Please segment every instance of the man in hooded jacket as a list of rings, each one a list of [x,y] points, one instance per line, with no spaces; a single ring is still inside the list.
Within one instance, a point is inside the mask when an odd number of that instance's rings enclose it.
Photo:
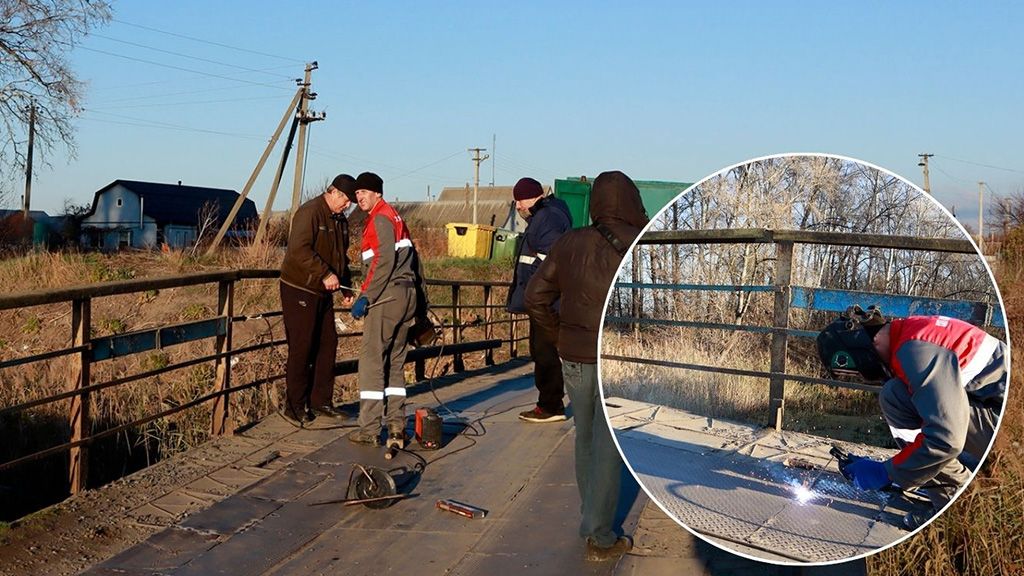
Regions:
[[[620,263],[632,243],[648,222],[638,188],[628,176],[617,170],[600,174],[594,182],[590,198],[590,215],[594,225],[569,231],[557,241],[527,287],[525,307],[541,328],[557,334],[557,349],[561,358],[565,386],[570,398],[576,431],[575,450],[576,477],[582,502],[581,536],[587,540],[587,559],[597,561],[617,558],[632,548],[632,541],[626,536],[617,537],[613,525],[619,494],[622,464],[600,402],[597,377],[598,333],[606,297]],[[559,299],[561,304],[557,313],[551,306]]]

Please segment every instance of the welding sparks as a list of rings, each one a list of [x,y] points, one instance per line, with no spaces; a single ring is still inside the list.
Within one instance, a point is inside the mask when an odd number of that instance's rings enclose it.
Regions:
[[[801,483],[793,481],[792,486],[796,500],[801,504],[805,504],[815,497],[817,495]]]

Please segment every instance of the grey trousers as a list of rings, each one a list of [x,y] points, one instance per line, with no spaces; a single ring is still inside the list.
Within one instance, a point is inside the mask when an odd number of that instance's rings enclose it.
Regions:
[[[978,466],[994,435],[998,422],[998,411],[974,402],[970,402],[970,423],[964,448],[959,457],[947,463],[934,478],[920,487],[928,494],[934,508],[941,509],[952,498],[960,487],[968,481],[971,471]],[[921,419],[912,402],[910,393],[905,384],[897,379],[891,379],[885,383],[879,397],[881,408],[887,423],[893,431],[893,437],[900,449],[912,442],[911,436],[920,429]]]
[[[598,390],[597,365],[572,362],[562,359],[562,368],[565,388],[570,398],[575,429],[575,467],[577,483],[581,498],[581,511],[582,519],[579,531],[580,536],[589,540],[598,547],[609,547],[616,543],[617,536],[613,527],[619,495],[623,463],[612,438],[607,420],[604,415]]]
[[[415,288],[411,284],[386,287],[378,301],[385,302],[370,309],[364,321],[362,346],[358,364],[358,382],[360,393],[359,428],[370,434],[378,434],[382,419],[386,418],[389,432],[399,432],[405,429],[405,417],[404,408],[406,397],[404,365],[408,349],[408,332],[413,323],[416,304]]]

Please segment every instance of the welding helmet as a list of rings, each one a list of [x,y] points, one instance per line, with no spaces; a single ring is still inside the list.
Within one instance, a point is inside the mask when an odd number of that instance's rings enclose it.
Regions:
[[[887,369],[875,349],[873,341],[875,335],[887,322],[878,307],[872,306],[865,310],[856,305],[848,308],[847,312],[832,321],[817,337],[817,348],[822,363],[833,377],[840,376],[858,376],[869,382],[881,382],[888,378]]]

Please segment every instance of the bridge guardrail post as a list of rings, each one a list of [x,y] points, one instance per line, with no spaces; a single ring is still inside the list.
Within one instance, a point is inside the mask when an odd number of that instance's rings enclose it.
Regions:
[[[793,241],[777,241],[776,249],[774,315],[773,316],[775,330],[773,330],[770,351],[770,372],[774,374],[770,379],[770,388],[771,424],[777,430],[782,430],[785,402],[785,378],[781,375],[786,373],[788,346],[788,334],[791,293],[792,268],[794,245]]]
[[[484,335],[485,340],[490,340],[493,336],[493,327],[491,324],[493,317],[491,306],[492,304],[492,287],[489,285],[483,285],[484,319],[485,324]],[[493,349],[488,348],[485,352],[485,363],[488,367],[494,365]]]
[[[218,298],[218,316],[223,319],[226,325],[223,334],[216,337],[215,344],[215,353],[225,355],[217,358],[215,362],[215,375],[214,392],[223,392],[231,387],[231,371],[232,327],[234,280],[219,281]],[[222,435],[226,433],[230,409],[230,397],[227,393],[215,398],[212,410],[211,435]]]
[[[463,332],[461,319],[460,296],[460,284],[452,284],[452,291],[453,320],[454,340],[456,344],[462,341]],[[465,370],[463,358],[461,353],[454,355],[453,364],[455,372],[460,372]]]
[[[90,406],[91,399],[89,392],[83,392],[71,398],[70,418],[71,442],[79,442],[88,437],[91,429]],[[72,346],[88,346],[91,339],[91,299],[87,297],[72,301]],[[69,478],[71,494],[76,494],[86,489],[88,480],[88,445],[75,446],[69,450]],[[92,351],[87,348],[71,356],[71,365],[69,386],[73,391],[89,386]]]

